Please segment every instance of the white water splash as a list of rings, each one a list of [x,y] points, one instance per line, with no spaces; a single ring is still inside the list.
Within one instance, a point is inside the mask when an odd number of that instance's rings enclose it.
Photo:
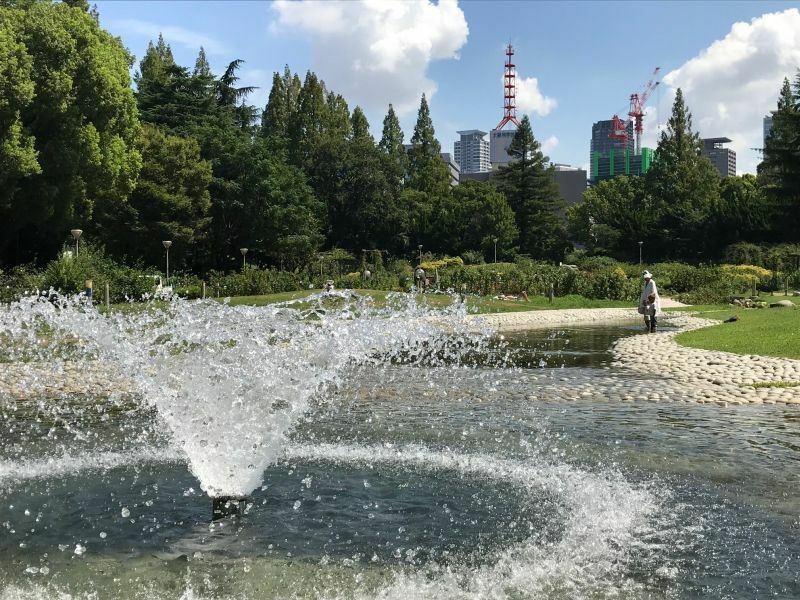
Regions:
[[[234,307],[211,301],[186,302],[175,299],[165,310],[152,306],[143,310],[117,311],[105,316],[79,299],[26,298],[0,313],[0,333],[13,339],[17,347],[46,361],[55,351],[40,342],[43,327],[52,340],[77,340],[83,356],[96,358],[129,377],[170,428],[176,446],[187,454],[192,473],[199,479],[202,489],[212,496],[244,496],[260,485],[265,468],[279,457],[287,442],[287,435],[308,410],[311,400],[323,397],[356,364],[366,364],[378,369],[397,359],[431,365],[448,355],[450,360],[459,360],[465,338],[477,343],[487,336],[467,332],[464,305],[434,312],[419,306],[412,296],[398,296],[391,309],[375,310],[368,301],[345,294],[311,297],[311,308],[303,311],[276,306],[260,307]],[[462,343],[451,347],[447,339],[460,336]],[[339,303],[335,308],[325,307],[333,301]]]

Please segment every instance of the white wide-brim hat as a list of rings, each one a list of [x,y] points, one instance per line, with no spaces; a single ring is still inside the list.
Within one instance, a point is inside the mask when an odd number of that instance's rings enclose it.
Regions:
[[[646,269],[643,273],[643,277],[644,279],[648,279],[652,278],[652,274],[648,271]]]

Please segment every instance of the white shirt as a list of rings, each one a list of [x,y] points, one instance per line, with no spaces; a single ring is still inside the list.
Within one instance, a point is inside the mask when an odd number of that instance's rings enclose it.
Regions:
[[[655,300],[653,304],[655,308],[656,313],[660,313],[661,309],[660,297],[658,293],[655,281],[651,278],[645,285],[641,294],[640,299],[640,305],[647,303],[647,299],[651,294],[655,294]]]

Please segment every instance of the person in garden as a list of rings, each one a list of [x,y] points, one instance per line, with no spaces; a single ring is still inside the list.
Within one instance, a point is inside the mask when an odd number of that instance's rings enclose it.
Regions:
[[[646,331],[652,333],[656,333],[657,319],[657,315],[660,311],[660,299],[656,284],[650,272],[645,270],[643,274],[644,284],[640,299],[639,311],[644,317]]]

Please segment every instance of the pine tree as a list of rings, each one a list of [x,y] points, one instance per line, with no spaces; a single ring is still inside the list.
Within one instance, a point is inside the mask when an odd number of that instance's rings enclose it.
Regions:
[[[426,98],[423,93],[421,100],[416,123],[411,141],[412,145],[409,155],[408,178],[408,185],[412,188],[433,196],[446,194],[450,192],[450,177],[447,166],[440,156],[441,146],[435,136],[435,132]]]
[[[195,65],[193,72],[193,76],[199,76],[203,77],[207,76],[211,76],[211,70],[203,47],[201,46],[198,56],[196,60]]]
[[[719,174],[707,157],[701,155],[701,142],[698,134],[692,131],[691,114],[685,104],[680,87],[676,93],[671,116],[661,136],[656,153],[656,160],[646,177],[651,212],[660,232],[659,236],[649,239],[650,247],[663,256],[696,257],[704,251],[708,240],[706,233],[708,217],[714,212],[719,201]]]
[[[800,73],[799,71],[793,91],[788,78],[784,79],[776,110],[772,112],[773,125],[764,147],[764,159],[759,171],[759,179],[769,198],[772,206],[774,228],[782,240],[799,239],[800,213]]]
[[[360,106],[356,106],[353,111],[351,119],[352,139],[358,142],[367,141],[371,144],[374,144],[374,140],[369,130],[369,123],[365,115]]]
[[[527,115],[522,118],[520,126],[507,150],[513,160],[506,166],[501,167],[495,179],[498,189],[505,194],[506,199],[514,212],[519,233],[520,251],[533,257],[560,260],[569,246],[564,225],[558,213],[565,205],[554,179],[552,166],[547,166],[549,159],[542,153],[540,144],[534,137],[529,119]]]

